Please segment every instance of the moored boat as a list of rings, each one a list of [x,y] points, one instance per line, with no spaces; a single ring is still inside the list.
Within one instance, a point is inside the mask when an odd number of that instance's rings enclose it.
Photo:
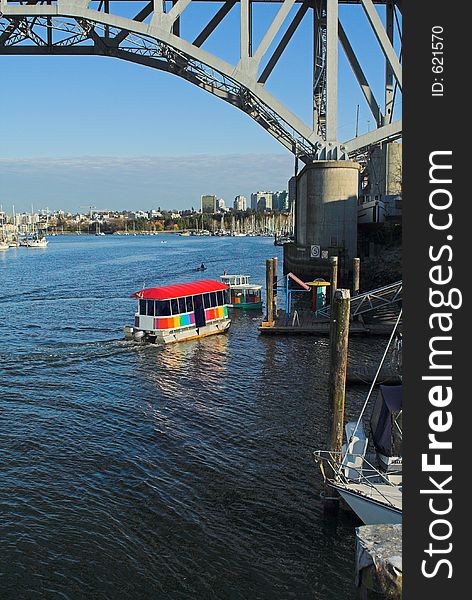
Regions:
[[[46,237],[34,237],[28,240],[27,241],[27,247],[34,248],[46,248],[48,244],[48,241]]]
[[[233,308],[252,309],[262,309],[262,286],[249,283],[250,276],[238,274],[239,275],[229,275],[225,274],[219,277],[229,288],[229,301],[228,306]]]
[[[125,338],[140,341],[147,341],[157,343],[174,343],[226,332],[230,325],[231,321],[228,317],[227,306],[227,294],[228,286],[220,282],[208,280],[193,281],[194,282],[143,289],[131,295],[138,300],[138,306],[133,327],[125,326]]]
[[[395,335],[402,314],[401,311],[357,421],[347,423],[345,429],[346,441],[340,454],[324,450],[318,450],[314,454],[320,465],[327,486],[333,488],[366,525],[379,524],[397,524],[402,522],[402,385],[380,386],[376,402],[371,415],[370,426],[373,445],[375,453],[367,455],[369,441],[364,432],[362,421],[367,406],[389,348]]]
[[[0,251],[4,251],[9,249],[9,244],[5,230],[4,215],[2,207],[0,207],[0,219],[1,217],[0,226]]]

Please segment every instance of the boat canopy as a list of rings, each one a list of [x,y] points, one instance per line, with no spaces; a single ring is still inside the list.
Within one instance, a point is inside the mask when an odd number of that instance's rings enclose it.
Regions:
[[[225,283],[231,286],[242,285],[249,285],[250,276],[246,275],[238,274],[226,274],[219,277]]]
[[[381,385],[377,399],[372,414],[370,423],[375,449],[385,456],[389,457],[402,456],[402,385],[392,386]]]
[[[166,286],[143,289],[133,294],[132,297],[142,299],[147,299],[166,300],[175,298],[191,296],[228,289],[228,285],[221,282],[210,280],[201,280],[188,283],[170,285]]]

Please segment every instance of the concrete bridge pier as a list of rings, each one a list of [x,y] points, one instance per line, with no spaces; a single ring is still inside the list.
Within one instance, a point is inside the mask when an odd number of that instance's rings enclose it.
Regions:
[[[308,163],[297,176],[296,187],[295,222],[295,243],[284,244],[284,273],[293,272],[302,279],[307,281],[322,277],[328,280],[330,276],[330,257],[338,255],[339,267],[339,287],[347,286],[353,258],[357,256],[357,203],[360,165],[352,161],[343,161],[327,160]]]

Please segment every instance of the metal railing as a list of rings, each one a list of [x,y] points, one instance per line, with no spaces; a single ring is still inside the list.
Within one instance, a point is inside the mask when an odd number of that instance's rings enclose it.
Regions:
[[[313,454],[320,467],[325,482],[330,483],[334,486],[338,484],[345,485],[354,484],[364,484],[373,490],[383,498],[386,503],[393,507],[396,507],[391,501],[378,487],[379,483],[389,486],[393,488],[398,488],[399,484],[391,481],[389,477],[397,476],[401,475],[401,471],[392,471],[387,474],[382,472],[366,459],[364,455],[348,453],[349,457],[362,459],[360,467],[346,461],[346,454],[340,461],[332,451],[322,450],[315,450]],[[359,476],[356,478],[348,477],[344,474],[346,469],[356,472]],[[333,477],[328,477],[323,464],[326,463],[333,474]]]
[[[399,303],[402,299],[402,281],[401,281],[351,297],[350,308],[350,313],[351,317],[366,313],[377,309],[386,306]],[[316,311],[315,315],[317,318],[324,317],[329,318],[330,314],[330,304]]]

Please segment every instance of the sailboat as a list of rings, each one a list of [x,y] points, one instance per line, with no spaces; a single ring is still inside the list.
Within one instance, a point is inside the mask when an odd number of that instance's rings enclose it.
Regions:
[[[27,231],[24,242],[27,247],[34,248],[46,248],[48,244],[48,241],[44,233],[39,227],[39,225],[34,223],[34,214],[33,207],[32,205],[31,214],[31,222],[32,234],[30,238]],[[47,231],[48,226],[47,215],[46,217],[46,226],[45,230]],[[23,246],[23,243],[19,244]]]
[[[48,241],[46,237],[40,233],[38,229],[34,234],[32,238],[28,239],[27,244],[28,247],[33,248],[46,248],[48,244]]]
[[[16,248],[20,246],[19,235],[19,231],[18,228],[15,234],[14,232],[8,240],[8,244],[10,248]],[[12,209],[12,222],[14,226],[15,228],[16,226],[16,221],[15,208],[13,204]]]
[[[46,237],[39,227],[35,227],[33,231],[33,235],[29,238],[27,236],[26,243],[27,247],[34,248],[46,248],[48,244],[48,241]]]
[[[95,235],[98,236],[103,236],[106,234],[103,232],[101,232],[100,228],[100,224],[97,220],[96,227],[96,231]]]
[[[345,425],[346,440],[340,457],[328,451],[318,450],[313,454],[319,463],[326,485],[335,490],[365,524],[397,524],[402,522],[402,385],[389,386],[381,385],[379,390],[370,421],[370,426],[374,451],[373,455],[367,455],[369,441],[364,431],[362,419],[386,356],[395,336],[402,312],[401,310],[360,414],[356,422],[350,422]]]
[[[2,207],[0,207],[1,222],[0,237],[0,251],[5,251],[9,249],[9,244],[7,240],[5,228],[4,215]]]

